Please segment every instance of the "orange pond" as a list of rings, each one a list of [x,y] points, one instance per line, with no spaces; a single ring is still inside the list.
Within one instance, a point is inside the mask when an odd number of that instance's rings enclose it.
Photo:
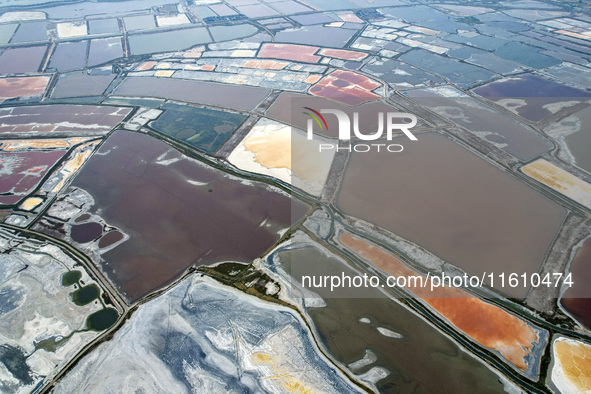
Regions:
[[[278,70],[283,69],[290,64],[287,62],[280,62],[272,60],[249,60],[241,67],[248,68],[267,69]]]
[[[143,63],[136,68],[137,71],[143,71],[152,69],[156,64],[156,62],[154,61],[148,61]]]
[[[531,353],[538,341],[538,333],[536,329],[521,319],[498,307],[471,296],[463,290],[447,287],[441,287],[431,292],[429,288],[414,287],[410,286],[406,288],[447,320],[455,327],[473,340],[486,347],[497,351],[505,358],[521,370],[526,371],[528,367],[526,357]],[[347,233],[343,233],[339,236],[339,241],[357,255],[389,275],[396,276],[414,276],[418,273],[408,267],[394,256],[381,249]]]
[[[33,76],[31,77],[20,77],[4,78],[0,79],[0,101],[18,97],[24,97],[39,96],[43,94],[50,79],[48,76]]]
[[[337,70],[320,80],[317,84],[310,88],[309,92],[315,96],[328,98],[351,106],[354,106],[379,99],[379,95],[371,91],[381,86],[381,84],[363,75],[350,71]]]
[[[258,56],[265,58],[273,58],[311,63],[315,63],[322,58],[314,53],[320,48],[306,45],[288,44],[279,44],[267,43],[262,46]]]
[[[336,58],[346,60],[354,60],[358,61],[366,57],[367,54],[360,52],[348,50],[340,49],[325,48],[320,50],[320,55]]]

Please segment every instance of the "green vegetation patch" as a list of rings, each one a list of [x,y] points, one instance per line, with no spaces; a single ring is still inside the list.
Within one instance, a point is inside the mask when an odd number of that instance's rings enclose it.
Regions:
[[[53,336],[35,343],[35,350],[42,349],[48,352],[54,352],[63,344],[69,340],[73,333],[65,337],[61,336]]]
[[[226,285],[231,286],[244,292],[264,300],[280,304],[286,306],[290,306],[279,298],[279,293],[280,285],[265,273],[253,267],[252,263],[249,265],[237,263],[223,263],[213,267],[209,267],[203,266],[198,268],[198,270]],[[275,290],[270,292],[268,287],[269,283]]]
[[[193,107],[194,106],[166,103],[160,108],[166,111],[155,121],[150,125],[155,129],[174,138],[182,141],[198,149],[207,153],[214,153],[223,143],[240,125],[246,119],[245,115],[210,109]]]

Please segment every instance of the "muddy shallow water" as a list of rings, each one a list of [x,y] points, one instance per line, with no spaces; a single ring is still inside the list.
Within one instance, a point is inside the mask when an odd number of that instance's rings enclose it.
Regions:
[[[375,362],[357,369],[352,367],[354,373],[363,374],[375,367],[383,367],[391,373],[376,384],[380,392],[419,392],[470,393],[475,391],[490,393],[503,392],[503,387],[494,373],[462,350],[452,341],[414,314],[376,289],[361,289],[347,288],[351,298],[341,298],[344,294],[337,296],[329,293],[329,289],[315,289],[324,299],[326,306],[319,308],[309,308],[308,312],[320,341],[337,360],[347,365],[362,359],[367,349],[378,357]],[[312,275],[331,272],[353,276],[356,272],[335,258],[324,254],[313,246],[300,249],[282,251],[278,253],[280,263],[287,271],[302,272]],[[360,291],[365,293],[360,297]]]

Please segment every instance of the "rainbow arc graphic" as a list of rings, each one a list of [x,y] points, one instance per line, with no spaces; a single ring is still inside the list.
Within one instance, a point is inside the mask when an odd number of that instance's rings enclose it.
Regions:
[[[314,119],[321,129],[323,131],[326,129],[328,132],[328,128],[327,123],[324,117],[317,111],[311,108],[307,107],[302,107],[305,109],[312,112],[302,112],[307,115],[308,115],[313,119]]]

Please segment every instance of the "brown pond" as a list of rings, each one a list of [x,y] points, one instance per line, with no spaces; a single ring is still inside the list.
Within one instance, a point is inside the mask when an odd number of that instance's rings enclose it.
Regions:
[[[2,120],[0,127],[0,133],[37,131],[42,132],[53,132],[70,131],[74,128],[80,130],[98,132],[106,132],[122,121],[131,110],[130,108],[107,106],[81,105],[67,105],[59,104],[57,105],[27,106],[0,109],[0,116]]]
[[[88,223],[73,225],[71,228],[71,236],[72,240],[78,243],[86,243],[91,241],[99,237],[102,233],[103,228],[101,224],[94,222],[88,222]]]
[[[217,83],[167,78],[141,77],[128,77],[115,89],[114,94],[120,96],[149,97],[158,97],[194,103],[200,103],[236,109],[249,110],[255,107],[269,94],[269,90],[258,87],[225,85]]]
[[[124,235],[120,232],[115,230],[116,231],[111,231],[106,234],[99,240],[98,247],[102,248],[110,246],[123,239]]]
[[[63,157],[66,152],[65,149],[45,152],[0,152],[0,204],[15,204],[27,194],[33,191],[50,169]]]
[[[337,201],[338,207],[346,214],[369,221],[421,246],[443,259],[475,275],[509,273],[537,272],[553,239],[565,216],[565,209],[528,187],[512,176],[486,162],[442,135],[435,132],[417,135],[418,141],[411,141],[405,137],[397,137],[391,142],[403,145],[404,151],[397,153],[386,152],[353,153]],[[498,289],[508,295],[519,298],[524,297],[528,289],[523,287]]]
[[[565,309],[587,329],[591,329],[591,290],[589,290],[589,279],[591,276],[591,239],[587,239],[583,244],[576,252],[570,268],[572,282],[574,283],[572,287],[565,292],[560,302]]]
[[[4,101],[8,99],[19,97],[30,97],[42,95],[46,87],[49,82],[50,78],[46,76],[32,76],[28,77],[18,77],[0,78],[0,101]]]
[[[308,206],[293,200],[287,195],[264,184],[240,180],[188,158],[162,141],[144,134],[119,131],[112,134],[75,179],[72,184],[89,192],[95,200],[94,213],[98,210],[107,223],[130,235],[129,239],[103,255],[102,269],[117,286],[129,301],[133,302],[174,280],[189,267],[210,264],[222,261],[250,262],[262,254],[280,238],[279,232],[292,225],[292,205],[294,221],[298,219],[308,210]]]
[[[90,215],[85,213],[79,216],[75,219],[75,223],[77,223],[85,221],[89,219],[90,219],[91,216]]]

